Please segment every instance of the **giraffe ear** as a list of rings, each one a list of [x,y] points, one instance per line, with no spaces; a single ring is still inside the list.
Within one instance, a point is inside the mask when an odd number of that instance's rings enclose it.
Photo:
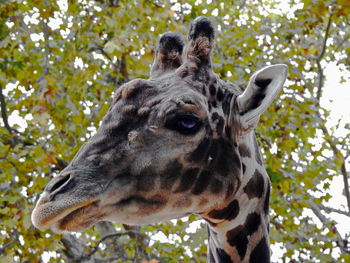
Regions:
[[[240,122],[243,127],[245,131],[253,129],[255,127],[259,120],[260,115],[269,107],[272,102],[276,97],[278,93],[281,89],[287,77],[288,67],[283,64],[275,64],[277,65],[268,66],[260,70],[253,75],[250,79],[247,87],[243,93],[237,97],[237,104],[240,117]]]

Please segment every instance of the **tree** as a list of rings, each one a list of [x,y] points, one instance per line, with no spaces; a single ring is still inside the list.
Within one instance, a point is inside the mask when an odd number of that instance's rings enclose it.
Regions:
[[[330,111],[323,106],[324,90],[333,88],[325,85],[325,66],[332,61],[344,72],[344,82],[350,71],[350,5],[347,0],[327,1],[316,0],[272,1],[253,0],[232,2],[228,1],[127,1],[109,0],[61,1],[1,1],[0,13],[0,101],[1,105],[0,150],[0,221],[0,262],[41,262],[42,255],[51,256],[50,262],[129,262],[136,260],[147,262],[206,262],[205,228],[201,227],[193,234],[188,233],[189,226],[204,224],[195,216],[151,226],[132,227],[104,222],[78,235],[59,235],[34,229],[30,221],[30,212],[45,184],[67,165],[81,145],[93,134],[108,109],[114,90],[126,81],[138,77],[147,78],[157,37],[163,32],[177,30],[185,34],[189,21],[200,15],[214,16],[218,23],[218,34],[214,56],[215,71],[224,79],[228,79],[243,87],[252,72],[267,64],[284,63],[289,65],[289,79],[278,101],[262,117],[257,132],[273,187],[271,205],[271,241],[274,247],[282,246],[280,262],[348,262],[350,258],[350,235],[339,228],[334,215],[339,214],[350,220],[349,166],[350,144],[350,124],[340,120],[334,125],[329,121]],[[345,205],[339,208],[329,202],[334,194],[329,190],[334,178],[342,178],[342,193]],[[162,243],[153,238],[163,232],[168,241]],[[340,137],[339,128],[345,131]]]

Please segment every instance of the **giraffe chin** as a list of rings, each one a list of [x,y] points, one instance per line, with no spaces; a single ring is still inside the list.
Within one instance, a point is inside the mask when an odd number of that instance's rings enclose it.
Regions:
[[[61,232],[70,231],[79,232],[84,230],[92,225],[97,223],[104,216],[99,209],[98,205],[99,201],[94,199],[71,203],[67,202],[50,202],[44,192],[44,194],[40,198],[36,206],[33,211],[32,216],[32,221],[35,227],[43,230],[49,228],[55,232]]]
[[[99,222],[105,215],[101,214],[98,208],[98,200],[85,206],[79,208],[73,211],[50,226],[51,230],[58,233],[67,232],[80,232]]]

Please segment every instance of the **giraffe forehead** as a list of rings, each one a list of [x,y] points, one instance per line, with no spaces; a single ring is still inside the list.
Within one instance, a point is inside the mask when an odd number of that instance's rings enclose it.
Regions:
[[[221,131],[224,125],[223,118],[230,113],[230,103],[233,98],[242,93],[241,90],[229,82],[224,82],[214,73],[206,74],[206,81],[202,81],[190,75],[181,76],[174,72],[170,72],[159,77],[147,80],[143,79],[135,79],[125,84],[117,90],[113,101],[116,102],[122,98],[125,104],[124,109],[120,112],[129,112],[137,109],[139,115],[145,115],[149,113],[151,109],[162,110],[170,106],[165,105],[158,107],[159,104],[166,104],[170,102],[175,103],[177,107],[171,106],[174,108],[182,108],[189,111],[197,111],[202,110],[199,115],[203,117],[209,113],[213,113],[209,121],[217,124],[215,124]]]
[[[124,85],[116,91],[112,106],[117,108],[116,112],[119,114],[137,111],[138,115],[146,115],[152,110],[158,112],[158,117],[171,114],[179,110],[196,113],[198,117],[203,118],[207,116],[208,106],[207,98],[193,86],[191,86],[186,82],[180,79],[174,81],[161,79],[152,81],[140,80],[132,81]]]

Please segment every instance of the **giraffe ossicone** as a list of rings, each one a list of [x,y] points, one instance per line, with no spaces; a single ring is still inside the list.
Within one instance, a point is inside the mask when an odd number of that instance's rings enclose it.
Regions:
[[[211,54],[214,44],[215,29],[212,22],[207,17],[199,17],[192,22],[186,45],[182,37],[176,33],[166,33],[161,36],[149,79],[135,79],[117,89],[110,108],[95,135],[84,144],[70,163],[59,175],[49,182],[40,197],[32,214],[32,223],[40,229],[50,228],[55,231],[81,231],[101,221],[109,221],[128,224],[148,224],[185,216],[194,213],[201,215],[208,223],[208,262],[270,262],[268,223],[268,212],[270,187],[269,178],[263,166],[253,129],[257,124],[260,116],[273,101],[282,87],[287,76],[287,67],[281,64],[265,67],[252,76],[244,92],[229,82],[222,81],[212,68]]]

